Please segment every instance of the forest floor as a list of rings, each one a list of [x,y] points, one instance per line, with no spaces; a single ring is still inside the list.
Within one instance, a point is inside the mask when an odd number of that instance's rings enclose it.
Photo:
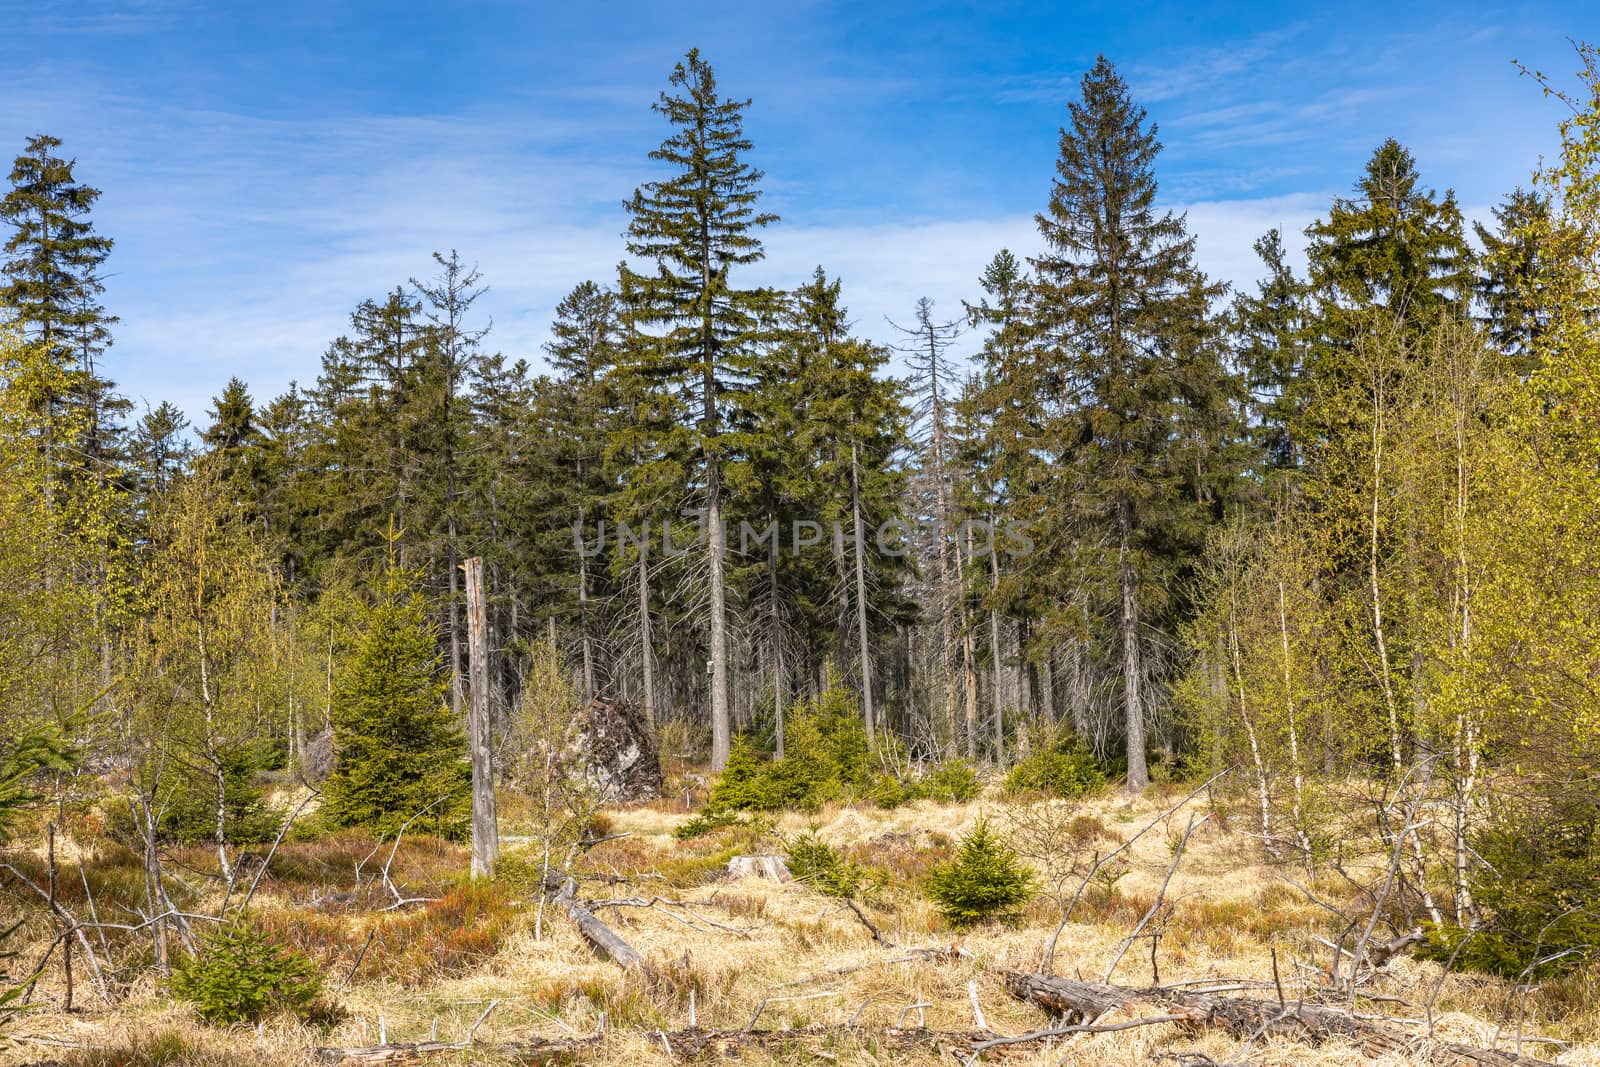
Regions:
[[[1015,922],[955,932],[920,892],[922,876],[978,818],[1084,866],[1148,826],[1184,793],[1159,787],[1138,800],[1107,794],[1045,818],[990,795],[958,806],[919,801],[888,812],[865,804],[782,816],[769,831],[735,827],[683,842],[672,833],[689,815],[668,800],[605,812],[607,839],[581,857],[583,898],[674,902],[597,907],[596,914],[651,963],[650,979],[595,957],[561,909],[537,902],[538,848],[510,844],[495,884],[465,884],[463,849],[429,839],[403,841],[390,872],[402,896],[435,898],[401,907],[375,874],[389,854],[366,838],[338,837],[286,844],[275,857],[252,908],[263,927],[313,957],[343,1018],[318,1028],[280,1017],[257,1027],[207,1028],[166,994],[147,966],[113,1011],[97,1008],[92,988],[80,972],[75,1013],[61,1013],[59,968],[52,967],[35,994],[39,1008],[10,1025],[0,1064],[55,1062],[72,1067],[162,1064],[260,1065],[328,1062],[316,1049],[465,1038],[483,1014],[470,1049],[434,1054],[428,1063],[514,1063],[506,1042],[606,1035],[560,1061],[619,1065],[685,1062],[666,1036],[691,1026],[730,1030],[827,1027],[831,1031],[739,1050],[744,1064],[922,1064],[967,1062],[959,1042],[891,1049],[883,1035],[896,1026],[963,1032],[975,1029],[974,1001],[990,1031],[1014,1036],[1050,1025],[1043,1011],[1006,993],[1004,971],[1033,971],[1062,911],[1050,882]],[[1196,828],[1165,892],[1154,961],[1163,984],[1249,985],[1243,995],[1300,998],[1324,975],[1332,952],[1314,938],[1337,937],[1345,924],[1307,894],[1338,907],[1361,907],[1349,881],[1265,862],[1260,843],[1201,796],[1143,834],[1105,876],[1094,880],[1059,937],[1055,973],[1099,982],[1159,891],[1192,814],[1212,811]],[[1360,1010],[1409,1020],[1431,1018],[1435,1037],[1510,1051],[1519,1033],[1571,1043],[1525,1042],[1523,1052],[1568,1064],[1600,1066],[1595,975],[1585,972],[1520,995],[1510,984],[1399,956],[1367,988]],[[1360,1064],[1413,1062],[1402,1055],[1373,1058],[1350,1046],[1240,1037],[1161,1024],[991,1051],[985,1059],[1021,1064]],[[876,872],[862,908],[892,945],[878,943],[850,909],[802,884],[724,875],[733,855],[784,852],[781,839],[811,830]],[[1143,938],[1122,955],[1111,981],[1135,987],[1152,983],[1151,939]],[[97,875],[100,914],[106,918],[119,880],[131,890],[138,869],[131,860],[120,876]],[[538,829],[512,798],[501,825],[513,841]],[[197,848],[179,873],[202,882],[207,852]],[[24,960],[49,943],[43,922]],[[1059,879],[1069,898],[1080,878]],[[6,888],[3,911],[22,900]],[[957,950],[917,958],[912,949]],[[87,866],[104,873],[110,854]]]

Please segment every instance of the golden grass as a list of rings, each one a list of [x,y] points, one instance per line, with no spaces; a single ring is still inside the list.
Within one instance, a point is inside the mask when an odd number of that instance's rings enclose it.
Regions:
[[[1040,1012],[1006,995],[998,971],[1033,968],[1059,912],[1047,898],[1031,903],[1017,925],[951,931],[917,888],[927,869],[979,816],[1001,816],[1000,803],[990,796],[968,804],[918,802],[889,812],[863,805],[781,816],[769,833],[737,827],[685,843],[671,836],[688,814],[672,801],[611,810],[609,832],[628,834],[594,848],[582,861],[585,872],[633,881],[587,884],[589,895],[694,900],[676,909],[606,908],[599,915],[659,968],[663,980],[648,984],[593,956],[561,913],[538,903],[515,879],[497,887],[464,887],[452,879],[466,864],[460,849],[431,842],[408,844],[396,866],[409,884],[432,887],[442,900],[403,911],[376,913],[364,906],[314,912],[305,906],[313,887],[345,885],[336,875],[363,854],[358,840],[298,843],[259,901],[260,918],[281,940],[304,948],[336,988],[371,932],[367,958],[337,998],[347,1017],[320,1034],[286,1018],[270,1020],[260,1029],[204,1029],[148,978],[113,1012],[98,1011],[80,981],[78,1014],[39,1012],[14,1023],[12,1034],[111,1047],[127,1054],[68,1053],[25,1042],[0,1053],[0,1063],[26,1063],[49,1055],[71,1065],[310,1063],[312,1048],[376,1043],[381,1025],[389,1040],[458,1039],[492,1000],[500,1003],[476,1035],[480,1042],[594,1033],[604,1023],[613,1036],[577,1061],[615,1065],[671,1063],[654,1031],[686,1027],[691,1005],[701,1027],[742,1028],[765,998],[761,1027],[839,1026],[839,1036],[810,1046],[744,1053],[744,1064],[935,1064],[937,1052],[876,1049],[869,1033],[842,1029],[854,1017],[866,1028],[909,1023],[959,1030],[974,1025],[966,985],[974,981],[991,1029],[1017,1034],[1045,1024]],[[1302,988],[1301,964],[1325,965],[1328,953],[1311,939],[1332,932],[1328,914],[1283,880],[1250,839],[1215,820],[1196,830],[1166,896],[1172,907],[1157,952],[1162,981],[1234,979],[1271,983],[1274,948],[1288,996]],[[867,913],[900,947],[961,946],[976,958],[955,963],[885,962],[897,953],[876,944],[851,912],[800,885],[719,877],[735,852],[782,851],[782,838],[811,830],[875,872]],[[1087,895],[1060,939],[1056,972],[1098,980],[1157,891],[1186,815],[1138,840],[1120,877]],[[1254,1064],[1383,1064],[1346,1047],[1257,1042],[1247,1050],[1228,1035],[1152,1026],[1011,1053],[1008,1063],[1134,1065],[1179,1049]],[[1399,958],[1374,990],[1414,1005],[1374,1004],[1369,1009],[1418,1016],[1433,993],[1438,1035],[1488,1045],[1508,1005],[1508,984],[1479,976],[1446,975],[1432,963]],[[1573,1041],[1562,1063],[1600,1067],[1595,973],[1586,972],[1541,985],[1524,1007],[1524,1031]],[[1113,794],[1080,805],[1078,831],[1100,848],[1114,847],[1178,797],[1157,792],[1135,801]],[[1135,986],[1151,980],[1149,942],[1141,942],[1119,963],[1114,980]],[[60,982],[52,971],[38,990],[44,1004],[57,1003]],[[531,845],[506,852],[527,871],[539,863]],[[188,1059],[154,1059],[156,1047],[184,1047]],[[1501,1046],[1517,1031],[1514,997]],[[481,1050],[450,1062],[496,1062]],[[1528,1045],[1524,1051],[1550,1056],[1550,1045]],[[1336,895],[1338,885],[1321,883],[1318,895]]]

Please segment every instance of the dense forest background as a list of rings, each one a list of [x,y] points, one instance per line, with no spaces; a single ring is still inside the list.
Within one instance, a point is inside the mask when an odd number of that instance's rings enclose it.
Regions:
[[[114,385],[116,312],[100,302],[115,243],[92,222],[97,190],[50,135],[22,145],[5,191],[0,386],[0,720],[23,744],[7,790],[36,789],[64,811],[112,789],[118,814],[151,851],[173,836],[213,842],[225,873],[237,843],[273,833],[259,775],[276,771],[320,786],[335,821],[392,828],[466,782],[459,728],[468,696],[462,561],[484,559],[498,756],[511,769],[534,705],[568,683],[576,700],[636,705],[670,755],[721,771],[731,757],[784,758],[792,709],[847,702],[882,773],[903,778],[953,759],[1002,768],[1043,753],[1083,750],[1129,790],[1234,766],[1263,846],[1275,855],[1326,856],[1361,798],[1420,789],[1444,802],[1450,829],[1429,852],[1400,832],[1418,905],[1440,929],[1480,926],[1485,864],[1533,848],[1588,852],[1600,803],[1593,780],[1600,669],[1600,75],[1586,46],[1577,90],[1544,84],[1567,109],[1559,154],[1473,228],[1402,144],[1386,140],[1307,234],[1306,270],[1294,268],[1276,231],[1257,241],[1265,280],[1236,293],[1200,271],[1185,219],[1158,206],[1158,130],[1105,58],[1084,76],[1062,127],[1055,175],[1040,175],[1039,257],[997,250],[962,307],[907,307],[894,350],[857,335],[846,291],[824,264],[785,291],[746,283],[770,226],[740,98],[691,50],[656,103],[665,140],[641,161],[614,277],[574,280],[542,354],[497,352],[469,250],[442,250],[413,277],[376,279],[312,381],[267,399],[233,378],[197,427],[166,403],[137,416]],[[982,339],[971,364],[951,356],[959,333]],[[445,804],[423,824],[449,833],[461,814]]]

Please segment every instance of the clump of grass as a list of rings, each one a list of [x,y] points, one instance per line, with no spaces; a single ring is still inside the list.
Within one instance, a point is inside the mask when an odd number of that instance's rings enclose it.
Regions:
[[[50,1062],[60,1067],[259,1067],[262,1061],[259,1054],[237,1052],[211,1047],[196,1036],[172,1029],[164,1029],[146,1033],[138,1033],[107,1046],[71,1050]]]

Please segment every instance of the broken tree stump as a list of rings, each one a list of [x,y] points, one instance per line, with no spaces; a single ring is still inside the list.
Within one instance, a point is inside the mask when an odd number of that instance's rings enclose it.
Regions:
[[[736,855],[728,862],[727,871],[730,878],[755,877],[770,881],[781,883],[792,881],[793,877],[783,857],[775,855]]]

